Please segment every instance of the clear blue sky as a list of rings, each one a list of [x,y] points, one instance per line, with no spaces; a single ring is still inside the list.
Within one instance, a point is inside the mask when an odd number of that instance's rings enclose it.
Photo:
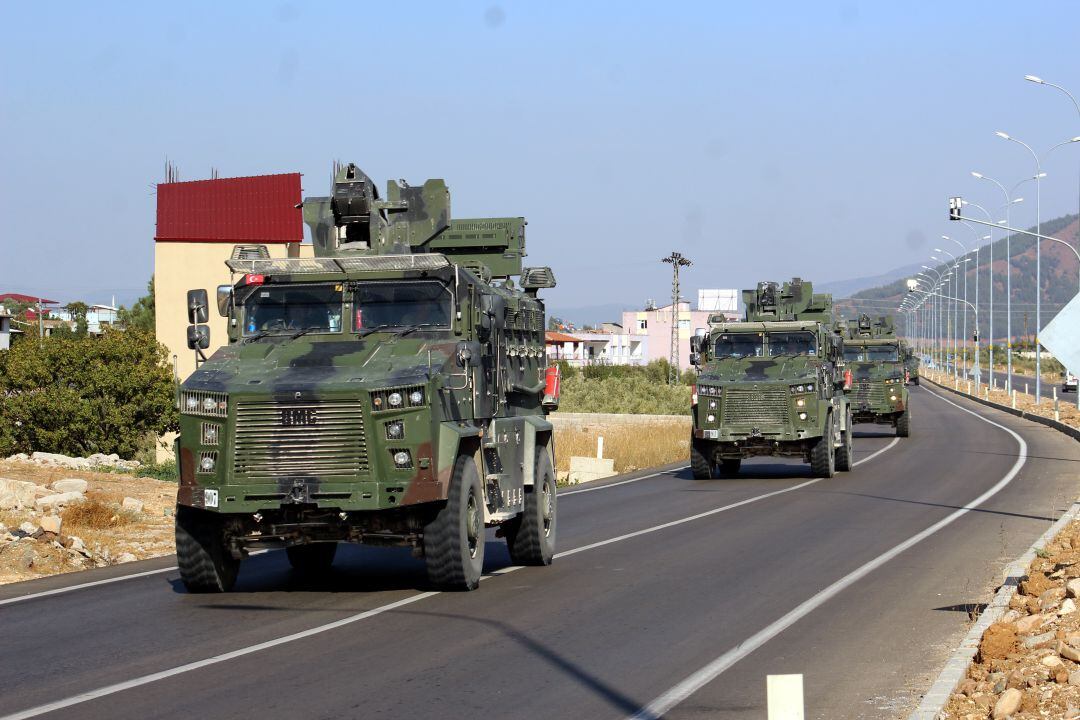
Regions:
[[[926,258],[941,232],[968,233],[946,221],[946,197],[959,193],[985,205],[998,203],[1000,193],[968,176],[973,168],[1012,184],[1034,169],[1026,150],[992,135],[1000,128],[1042,149],[1080,133],[1080,119],[1065,95],[1021,80],[1031,72],[1080,92],[1077,50],[1080,7],[1073,3],[608,3],[219,3],[2,3],[0,13],[0,291],[40,292],[60,300],[131,301],[152,273],[155,182],[161,180],[166,155],[179,165],[183,179],[205,178],[213,165],[225,176],[301,170],[307,194],[326,194],[332,159],[355,161],[376,179],[444,177],[451,185],[455,216],[522,214],[529,218],[530,263],[555,266],[560,286],[548,294],[554,307],[639,303],[669,294],[668,268],[657,261],[673,249],[692,257],[686,287],[747,287],[760,278],[833,280],[873,274]],[[1079,144],[1057,150],[1044,165],[1043,217],[1077,211]],[[1028,186],[1016,224],[1034,223],[1034,189]]]

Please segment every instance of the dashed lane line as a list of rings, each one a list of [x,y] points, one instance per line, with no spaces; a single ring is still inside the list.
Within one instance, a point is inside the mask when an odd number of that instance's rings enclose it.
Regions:
[[[913,546],[941,530],[994,496],[1014,479],[1027,461],[1027,444],[1019,434],[1008,428],[929,390],[924,390],[939,399],[1004,431],[1017,441],[1019,448],[1017,460],[1000,481],[966,505],[851,572],[800,604],[783,616],[718,657],[663,693],[631,716],[631,720],[657,720],[751,653],[853,584]]]

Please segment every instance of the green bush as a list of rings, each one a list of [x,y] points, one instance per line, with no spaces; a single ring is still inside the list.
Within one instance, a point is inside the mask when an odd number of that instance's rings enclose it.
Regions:
[[[129,459],[145,446],[145,436],[178,429],[173,386],[165,348],[156,342],[152,333],[138,330],[110,330],[98,337],[51,337],[38,341],[19,342],[0,356],[0,456],[21,452],[42,451],[84,456],[95,453],[114,453]]]
[[[684,384],[670,385],[652,378],[643,372],[622,375],[616,374],[603,378],[593,379],[576,374],[563,375],[560,408],[560,412],[687,415],[690,411],[690,387]]]

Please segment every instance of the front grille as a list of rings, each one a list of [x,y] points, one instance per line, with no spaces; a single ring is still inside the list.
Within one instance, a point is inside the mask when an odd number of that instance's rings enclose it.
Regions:
[[[725,389],[722,404],[722,419],[724,424],[745,425],[764,427],[789,423],[790,392],[787,386],[778,388],[753,389],[733,388]]]
[[[361,403],[356,400],[329,400],[309,402],[283,402],[267,401],[238,403],[236,410],[236,442],[233,455],[233,467],[236,475],[250,481],[269,480],[285,477],[332,476],[351,476],[368,469],[368,458]]]
[[[885,390],[882,383],[868,380],[859,380],[855,389],[855,400],[858,405],[880,405],[884,403],[885,399]]]

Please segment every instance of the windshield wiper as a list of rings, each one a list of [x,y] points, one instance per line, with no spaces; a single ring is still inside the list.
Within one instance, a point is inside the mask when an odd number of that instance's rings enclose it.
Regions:
[[[255,335],[247,337],[243,341],[244,344],[252,343],[269,335],[269,331],[261,331]]]
[[[320,328],[310,327],[312,328],[306,328],[299,331],[290,336],[291,341]]]

